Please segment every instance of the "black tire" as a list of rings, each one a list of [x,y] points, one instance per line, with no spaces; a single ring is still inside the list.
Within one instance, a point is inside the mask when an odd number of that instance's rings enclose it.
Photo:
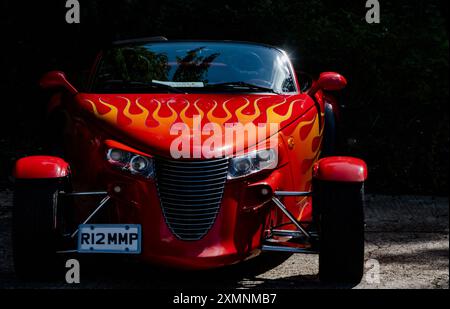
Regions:
[[[345,284],[356,285],[361,281],[364,270],[364,183],[345,183],[320,181],[314,180],[314,198],[313,203],[315,220],[318,226],[319,236],[319,277],[321,282],[328,283]]]
[[[13,256],[15,270],[17,275],[24,279],[47,279],[54,278],[62,268],[62,262],[57,257],[56,251],[57,245],[57,235],[54,226],[54,210],[58,202],[58,192],[62,188],[64,179],[44,179],[40,180],[17,180],[15,186],[13,202],[13,222],[12,226]]]

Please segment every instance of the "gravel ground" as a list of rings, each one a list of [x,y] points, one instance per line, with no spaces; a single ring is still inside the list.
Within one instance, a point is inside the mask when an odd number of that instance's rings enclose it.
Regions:
[[[448,211],[449,205],[448,198],[437,198],[429,197],[368,195],[366,205],[366,273],[361,283],[355,289],[390,288],[449,288],[449,262]],[[106,261],[89,258],[81,259],[81,284],[69,285],[63,282],[44,282],[36,283],[20,281],[15,277],[12,264],[10,232],[11,206],[11,191],[0,191],[0,287],[9,288],[195,288],[324,288],[317,280],[318,264],[318,256],[312,255],[270,253],[239,265],[211,271],[191,272],[174,271],[137,264],[131,261],[112,259]]]

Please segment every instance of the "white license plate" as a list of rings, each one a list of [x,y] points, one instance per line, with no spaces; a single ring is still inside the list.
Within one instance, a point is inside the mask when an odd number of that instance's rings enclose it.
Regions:
[[[78,236],[78,252],[83,253],[112,253],[135,254],[139,254],[141,251],[141,226],[134,224],[85,224],[79,225]]]

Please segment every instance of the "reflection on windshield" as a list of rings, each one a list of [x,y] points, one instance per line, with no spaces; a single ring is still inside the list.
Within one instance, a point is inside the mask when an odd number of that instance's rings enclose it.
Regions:
[[[191,82],[202,81],[206,80],[206,76],[211,64],[221,53],[215,53],[211,54],[201,55],[201,51],[206,47],[200,47],[195,49],[188,51],[185,57],[177,57],[178,66],[173,76],[172,80],[176,82]]]
[[[225,91],[261,91],[261,89],[267,89],[273,92],[283,93],[296,92],[296,87],[293,78],[289,60],[285,54],[276,49],[264,46],[240,43],[183,42],[165,42],[134,46],[116,47],[106,51],[100,65],[94,86],[94,91],[120,90],[125,92],[131,90],[136,91],[136,87],[127,90],[127,85],[143,85],[158,81],[170,83],[173,87],[190,88],[182,90],[201,92],[207,92],[210,85],[228,85]],[[241,87],[232,88],[233,84],[239,83]],[[204,89],[198,85],[205,85]],[[247,88],[241,85],[250,85]]]

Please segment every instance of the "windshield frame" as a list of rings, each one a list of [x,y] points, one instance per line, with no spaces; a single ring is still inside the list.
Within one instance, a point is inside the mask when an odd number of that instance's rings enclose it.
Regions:
[[[110,49],[118,47],[124,47],[143,46],[149,44],[157,44],[159,45],[175,43],[208,43],[235,44],[253,46],[251,45],[272,49],[282,54],[288,61],[287,65],[292,76],[294,91],[276,93],[282,95],[292,95],[301,94],[302,92],[298,82],[298,78],[290,57],[283,49],[270,45],[262,43],[250,42],[245,41],[217,40],[170,40],[165,41],[141,41],[121,43],[117,44],[113,43],[101,50],[98,54],[93,66],[89,79],[88,86],[86,90],[87,93],[100,93],[94,89],[98,76],[98,72],[104,60],[105,53]],[[209,91],[193,92],[189,92],[187,88],[180,87],[179,90],[186,90],[186,93],[206,94],[217,93],[228,93],[226,94],[246,93],[242,91],[217,91],[213,92]],[[258,92],[254,91],[248,91],[249,94],[257,94]],[[259,92],[262,93],[271,93],[269,92]]]

